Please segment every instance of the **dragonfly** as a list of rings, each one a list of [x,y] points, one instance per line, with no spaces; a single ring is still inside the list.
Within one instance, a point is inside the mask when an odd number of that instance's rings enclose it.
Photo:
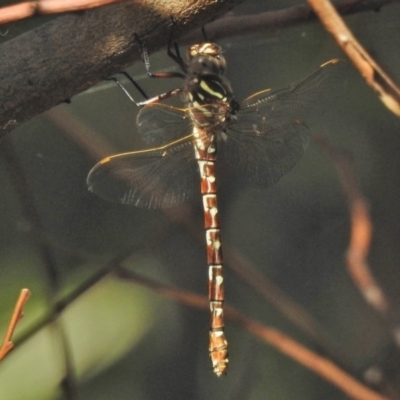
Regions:
[[[189,46],[185,61],[178,53],[172,57],[178,64],[183,72],[163,72],[152,74],[157,77],[183,78],[183,85],[171,91],[142,102],[136,123],[139,133],[150,148],[111,155],[96,164],[89,173],[87,180],[89,190],[107,200],[149,209],[173,207],[201,194],[204,211],[204,221],[209,282],[210,325],[209,338],[209,353],[214,373],[218,376],[226,375],[229,362],[224,317],[224,267],[217,195],[217,184],[216,163],[225,164],[239,182],[262,189],[275,183],[295,166],[302,156],[311,138],[310,126],[332,105],[333,94],[343,79],[343,62],[337,59],[326,62],[315,72],[303,80],[278,90],[265,89],[250,96],[240,103],[235,99],[231,85],[225,76],[226,62],[221,47],[215,43],[206,42]],[[183,107],[179,108],[167,104],[162,100],[178,94],[182,97]]]

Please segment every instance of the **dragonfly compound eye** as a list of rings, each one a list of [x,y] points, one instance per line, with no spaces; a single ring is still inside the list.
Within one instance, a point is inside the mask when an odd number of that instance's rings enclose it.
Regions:
[[[220,74],[224,73],[226,67],[226,63],[224,58],[220,56],[219,58],[204,55],[200,55],[195,57],[191,60],[190,67],[191,72],[197,74],[205,75],[216,74]]]

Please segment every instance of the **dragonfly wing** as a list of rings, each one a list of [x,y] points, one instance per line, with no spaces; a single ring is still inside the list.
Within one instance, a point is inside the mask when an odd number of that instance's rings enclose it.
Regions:
[[[304,80],[293,84],[284,89],[274,91],[266,90],[258,93],[250,97],[243,102],[239,111],[220,142],[219,154],[236,174],[240,180],[255,186],[264,187],[276,182],[286,173],[292,169],[302,156],[311,138],[311,134],[309,128],[324,112],[328,110],[344,80],[344,67],[346,63],[336,60],[332,60]]]
[[[120,154],[106,158],[93,167],[88,176],[87,183],[90,191],[107,200],[147,208],[166,208],[175,206],[189,199],[199,188],[199,175],[197,163],[194,157],[192,142],[188,140],[161,148],[150,150]]]
[[[309,142],[310,134],[308,128],[304,125],[281,121],[281,126],[269,131],[268,135],[264,134],[259,136],[253,133],[235,132],[229,129],[227,139],[223,144],[221,150],[218,150],[218,155],[241,182],[254,186],[265,187],[276,183],[281,177],[292,169],[302,156]]]
[[[190,119],[184,110],[176,108],[160,103],[153,104],[150,104],[142,108],[137,117],[137,125],[139,133],[145,142],[150,144],[153,146],[160,146],[174,141],[191,133],[192,131],[191,123]]]

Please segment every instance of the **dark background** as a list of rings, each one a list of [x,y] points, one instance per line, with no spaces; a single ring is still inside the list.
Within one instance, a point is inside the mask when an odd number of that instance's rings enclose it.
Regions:
[[[141,144],[135,128],[136,108],[113,82],[104,82],[14,130],[0,147],[0,325],[4,330],[20,287],[29,287],[33,293],[18,332],[28,331],[49,309],[49,294],[53,289],[40,243],[49,248],[59,282],[58,295],[66,295],[117,256],[129,254],[123,263],[133,270],[162,282],[203,295],[207,295],[207,270],[200,194],[194,201],[169,211],[149,210],[108,203],[88,192],[85,177],[97,160],[79,140],[106,140],[112,147],[110,153],[138,148]],[[140,286],[107,277],[67,307],[60,319],[70,349],[78,399],[317,399],[347,399],[345,395],[331,385],[228,321],[226,330],[230,346],[230,369],[227,377],[218,379],[212,374],[208,356],[209,313],[177,304]],[[346,369],[359,377],[372,365],[381,366],[390,382],[399,374],[400,362],[392,344],[386,324],[366,305],[347,272],[344,258],[349,238],[348,207],[332,163],[312,144],[298,165],[275,186],[264,190],[241,187],[231,182],[220,182],[219,204],[225,253],[228,263],[233,260],[232,251],[238,252],[315,318],[328,341],[330,350]],[[398,161],[400,146],[400,121],[384,107],[350,65],[342,94],[312,130],[325,134],[333,144],[351,154],[355,172],[370,206],[374,231],[369,260],[373,272],[395,307],[399,302],[400,183]],[[228,64],[227,76],[231,82],[238,100],[267,87],[280,87],[303,78],[332,58],[346,58],[317,21],[269,34],[236,37],[220,41]],[[0,365],[0,399],[56,399],[65,366],[59,328],[48,325],[16,348]],[[359,39],[395,80],[400,83],[400,6],[394,3],[377,12],[360,13],[345,19]],[[263,323],[281,330],[315,350],[312,342],[226,267],[226,298],[230,304]],[[147,80],[144,67],[140,62],[129,70],[148,93],[154,95],[174,86],[174,81]],[[300,2],[251,0],[234,10],[235,15],[257,13],[286,7]],[[151,56],[152,70],[164,70],[174,66],[164,51]],[[28,223],[24,203],[33,204],[42,227],[40,234]],[[5,39],[30,29],[31,19],[4,28]],[[27,183],[22,196],[15,184],[16,164]],[[67,121],[74,134],[60,127],[59,120]],[[10,162],[10,147],[16,153]]]

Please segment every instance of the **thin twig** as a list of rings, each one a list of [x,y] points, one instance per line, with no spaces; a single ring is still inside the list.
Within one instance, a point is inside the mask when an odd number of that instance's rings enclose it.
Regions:
[[[325,27],[332,35],[343,50],[348,56],[359,71],[369,86],[377,92],[381,100],[389,110],[400,117],[400,89],[357,40],[333,6],[329,0],[308,0],[308,2],[318,16]]]
[[[369,208],[365,199],[361,193],[356,177],[354,175],[349,158],[344,154],[336,150],[321,134],[315,137],[316,142],[324,152],[333,162],[342,185],[344,193],[347,199],[350,211],[351,223],[351,230],[350,241],[346,256],[349,271],[355,283],[368,303],[381,314],[386,314],[389,306],[386,297],[371,273],[367,260],[371,240],[372,230],[372,225],[369,214]]]
[[[58,315],[60,316],[65,308],[66,308],[82,295],[92,288],[96,283],[100,281],[104,278],[109,275],[110,271],[110,266],[108,265],[100,270],[90,278],[77,287],[71,292],[66,296],[56,301],[55,306],[58,311]],[[22,335],[15,340],[15,348],[20,346],[29,339],[35,334],[50,323],[54,321],[54,316],[52,312],[49,312],[33,324],[31,328],[26,330],[23,335]]]
[[[75,377],[71,353],[62,323],[57,318],[58,310],[55,304],[55,298],[60,286],[60,280],[56,266],[56,262],[51,248],[44,242],[40,240],[41,235],[35,235],[44,231],[40,216],[35,206],[34,196],[30,186],[26,179],[25,172],[16,154],[12,143],[10,139],[7,137],[3,139],[0,150],[3,160],[5,161],[8,172],[20,201],[23,216],[28,223],[30,227],[32,235],[31,236],[38,250],[45,268],[48,281],[47,286],[48,291],[47,294],[48,302],[54,322],[51,327],[56,331],[60,340],[60,346],[64,357],[65,367],[65,376],[62,383],[62,389],[67,399],[74,399]]]
[[[17,324],[23,316],[23,308],[30,296],[30,291],[26,288],[21,290],[19,297],[14,308],[14,310],[2,345],[0,349],[0,361],[13,349],[14,345],[12,341],[12,337]]]
[[[350,158],[333,147],[323,135],[317,135],[314,139],[321,149],[332,161],[336,170],[342,185],[343,191],[347,199],[350,214],[351,228],[349,245],[346,254],[346,258],[347,268],[351,277],[367,303],[377,311],[384,319],[388,326],[395,344],[400,348],[400,328],[397,322],[397,318],[391,317],[396,314],[387,297],[375,279],[367,260],[369,251],[372,234],[372,224],[369,212],[368,204],[362,193],[352,167]],[[379,373],[380,384],[383,384],[384,377]]]
[[[124,0],[33,0],[7,6],[0,8],[0,24],[3,24],[27,18],[37,14],[52,14],[76,11],[87,9],[95,8],[113,3],[119,2]]]
[[[273,346],[305,367],[312,371],[340,389],[353,399],[362,400],[389,400],[389,399],[373,391],[355,379],[337,366],[330,360],[319,355],[306,348],[278,330],[267,327],[245,316],[231,306],[225,305],[225,311],[228,318],[265,342]],[[204,296],[198,295],[168,286],[142,276],[125,268],[119,267],[114,272],[119,278],[145,286],[157,293],[189,306],[202,309],[208,309],[209,305],[208,299]]]
[[[208,40],[220,40],[224,38],[259,33],[270,34],[286,28],[304,24],[308,22],[317,20],[317,16],[307,4],[302,4],[289,7],[283,9],[248,15],[234,16],[232,12],[224,17],[210,23],[205,26],[206,35]],[[374,11],[390,4],[398,0],[345,0],[334,3],[341,15],[351,15],[357,13],[369,11]],[[179,40],[179,44],[191,44],[196,41],[204,40],[200,30],[194,30]]]

